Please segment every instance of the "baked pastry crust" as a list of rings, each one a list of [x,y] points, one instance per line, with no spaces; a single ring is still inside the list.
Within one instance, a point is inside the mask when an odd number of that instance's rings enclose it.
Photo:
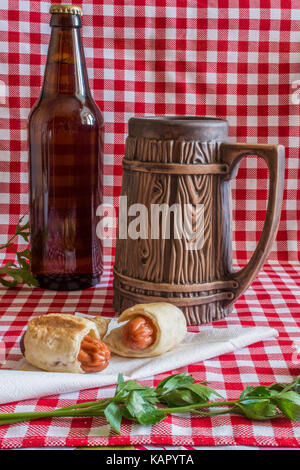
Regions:
[[[84,317],[82,318],[86,318],[95,324],[99,333],[101,339],[106,335],[108,328],[108,326],[111,320],[100,316],[96,316],[93,318],[88,317]]]
[[[61,372],[84,373],[80,363],[77,358],[81,347],[81,342],[86,335],[101,339],[96,323],[86,318],[76,316],[69,314],[56,314],[54,313],[33,318],[29,321],[27,330],[24,336],[24,354],[27,361],[31,364],[46,371]]]
[[[104,338],[104,342],[108,345],[111,351],[118,355],[126,357],[152,357],[160,355],[176,347],[183,339],[187,331],[186,319],[182,311],[172,304],[163,302],[158,303],[144,304],[138,304],[125,310],[118,319],[118,323],[125,322],[141,315],[150,319],[156,330],[156,337],[154,343],[147,348],[142,350],[136,350],[130,349],[124,344],[122,332],[123,325],[112,330],[107,337]]]

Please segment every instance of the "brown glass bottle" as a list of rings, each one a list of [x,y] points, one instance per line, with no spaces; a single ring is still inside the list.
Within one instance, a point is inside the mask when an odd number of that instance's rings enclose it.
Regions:
[[[43,85],[40,97],[29,115],[30,202],[31,250],[32,254],[31,269],[41,287],[56,290],[71,290],[82,289],[95,285],[102,274],[102,244],[96,233],[97,220],[96,215],[97,208],[102,202],[103,126],[103,117],[90,92],[84,54],[80,34],[81,23],[80,8],[70,6],[52,5],[50,9],[52,30]]]

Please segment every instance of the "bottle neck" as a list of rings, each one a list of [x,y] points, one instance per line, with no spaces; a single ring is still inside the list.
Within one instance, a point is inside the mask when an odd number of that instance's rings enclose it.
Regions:
[[[50,24],[52,28],[44,77],[44,82],[42,90],[41,98],[48,98],[62,94],[65,95],[72,95],[80,97],[90,96],[90,92],[83,48],[80,34],[81,22],[80,17],[76,15],[56,13],[52,15]]]

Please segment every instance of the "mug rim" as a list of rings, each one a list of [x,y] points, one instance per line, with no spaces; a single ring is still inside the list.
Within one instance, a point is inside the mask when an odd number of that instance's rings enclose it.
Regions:
[[[211,116],[185,116],[168,115],[164,116],[149,116],[133,117],[128,120],[128,130],[129,136],[140,138],[140,137],[157,140],[186,140],[209,141],[216,140],[221,141],[227,139],[229,125],[227,120]]]
[[[134,116],[129,119],[129,122],[140,121],[144,121],[148,122],[151,121],[155,122],[168,123],[174,125],[178,124],[179,125],[191,125],[195,123],[199,125],[199,124],[203,123],[204,124],[208,124],[216,126],[221,125],[228,124],[228,121],[226,119],[213,116],[208,116],[186,115],[178,115],[152,116],[146,115],[148,116]]]

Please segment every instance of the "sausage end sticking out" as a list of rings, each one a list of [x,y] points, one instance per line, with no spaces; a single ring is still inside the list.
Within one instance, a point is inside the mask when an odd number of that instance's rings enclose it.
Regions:
[[[88,335],[83,338],[81,343],[81,347],[80,351],[78,355],[78,359],[81,364],[81,367],[86,373],[97,372],[104,370],[108,365],[110,358],[110,351],[105,343],[100,340],[92,337]]]
[[[125,344],[129,349],[136,350],[143,350],[147,348],[155,342],[156,336],[156,331],[154,326],[150,319],[140,315],[127,322],[124,326],[122,332],[123,336],[123,340]]]

